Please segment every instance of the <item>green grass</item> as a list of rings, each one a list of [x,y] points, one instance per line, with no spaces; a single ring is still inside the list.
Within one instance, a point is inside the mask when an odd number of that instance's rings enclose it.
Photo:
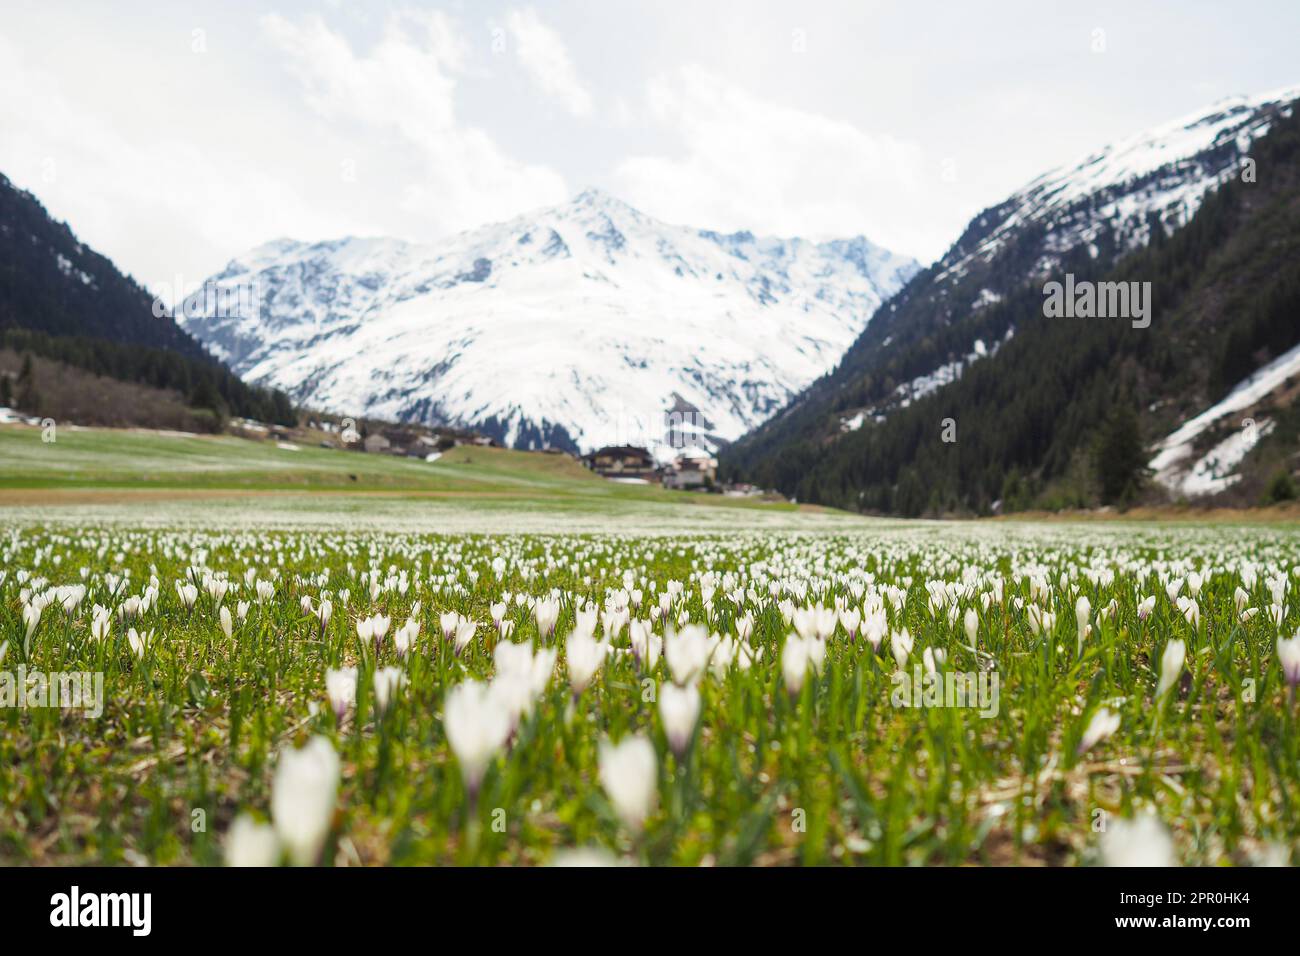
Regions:
[[[319,734],[340,757],[341,781],[319,861],[339,864],[544,863],[564,848],[597,846],[614,857],[650,864],[1086,864],[1099,861],[1105,833],[1137,813],[1153,812],[1172,835],[1175,858],[1187,864],[1245,863],[1296,849],[1300,763],[1295,707],[1278,667],[1275,639],[1300,625],[1292,594],[1300,536],[1269,529],[873,524],[853,533],[747,532],[685,536],[544,534],[418,535],[329,528],[267,533],[233,521],[218,531],[141,530],[89,520],[45,528],[27,522],[0,538],[0,640],[10,642],[3,666],[103,672],[107,702],[98,720],[58,709],[0,710],[0,863],[221,863],[225,835],[238,814],[269,818],[278,754]],[[733,664],[699,680],[702,712],[685,755],[671,753],[656,698],[673,676],[663,658],[645,668],[628,652],[628,628],[596,631],[617,649],[578,696],[569,689],[568,651],[579,607],[615,605],[627,579],[644,595],[633,616],[645,620],[672,580],[684,584],[668,611],[735,638],[743,614],[755,621],[750,643],[762,656],[747,670]],[[1001,690],[995,717],[967,708],[893,706],[895,664],[887,634],[879,652],[838,625],[825,639],[825,664],[791,697],[780,665],[793,629],[785,613],[818,604],[858,606],[880,594],[891,631],[907,627],[916,641],[906,671],[937,649],[955,673],[995,667]],[[446,732],[446,697],[462,681],[495,677],[489,606],[508,594],[515,639],[559,652],[553,675],[510,744],[492,758],[476,802],[471,803]],[[641,830],[621,822],[598,775],[600,743],[645,735],[655,751],[655,808]],[[154,633],[149,651],[136,657],[116,616],[105,641],[90,635],[91,606],[117,607],[158,577],[159,605],[131,625]],[[223,605],[253,604],[228,639],[207,593],[188,611],[172,585],[185,577],[230,579]],[[24,655],[21,608],[32,593],[71,583],[89,588],[75,613],[48,606]],[[360,697],[339,722],[323,691],[327,667],[357,666]],[[1202,573],[1199,626],[1184,621],[1160,579]],[[1162,650],[1174,639],[1187,641],[1185,675],[1162,700],[1155,697]],[[1272,574],[1287,582],[1281,628],[1264,612],[1240,621],[1233,593],[1245,583],[1249,606],[1268,609]],[[1121,717],[1118,732],[1081,755],[1077,743],[1091,713],[1104,704]],[[439,614],[452,609],[480,623],[473,641],[458,655],[440,634]],[[387,712],[376,710],[370,678],[377,667],[399,667],[406,681]],[[532,612],[512,595],[560,597],[556,634],[538,633]],[[383,611],[393,626],[377,652],[357,637],[357,619]],[[392,638],[418,601],[421,635],[404,658]],[[958,615],[931,608],[925,582],[950,584]],[[1075,599],[1089,597],[1093,632],[1077,650]],[[1049,634],[1035,635],[1027,608],[1034,603],[1059,615]],[[335,613],[323,631],[300,603],[332,599]],[[248,569],[276,590],[261,604],[243,578]],[[969,608],[980,616],[975,647],[969,647],[961,621]],[[1144,595],[1158,598],[1149,619],[1136,614]],[[890,587],[907,592],[895,609]]]
[[[76,487],[148,488],[153,489],[199,488],[260,490],[343,489],[352,491],[397,490],[455,493],[525,492],[530,493],[570,493],[580,484],[586,494],[602,486],[569,458],[474,447],[452,449],[436,462],[308,446],[289,450],[272,441],[255,441],[226,436],[206,436],[125,430],[60,428],[53,443],[42,443],[40,429],[13,426],[0,428],[0,486],[17,488]]]
[[[131,500],[131,493],[170,497],[200,492],[395,495],[417,500],[423,498],[463,499],[463,508],[505,512],[538,509],[559,513],[608,513],[666,506],[694,508],[759,509],[768,512],[794,512],[794,505],[668,491],[658,487],[605,481],[568,456],[471,446],[449,449],[437,462],[301,445],[291,451],[272,441],[145,431],[60,427],[52,443],[42,442],[42,430],[23,426],[0,426],[0,491],[95,491],[102,500]]]

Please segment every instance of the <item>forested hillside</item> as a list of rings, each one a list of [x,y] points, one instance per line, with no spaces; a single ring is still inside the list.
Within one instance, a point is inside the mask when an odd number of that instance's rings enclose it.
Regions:
[[[213,413],[202,420],[218,424],[228,414],[289,423],[294,419],[293,407],[283,393],[248,386],[186,334],[169,315],[156,315],[152,297],[134,280],[118,271],[111,261],[78,241],[67,224],[53,220],[38,200],[0,175],[0,347],[49,359],[98,376],[176,393],[191,407]],[[40,414],[39,392],[18,388],[6,378],[12,400],[21,403],[26,394],[28,414]],[[62,408],[50,393],[59,384],[59,376],[50,376],[45,387],[45,399]]]
[[[1080,246],[1063,255],[1049,279],[1072,273],[1077,281],[1151,282],[1152,324],[1143,329],[1122,318],[1046,318],[1042,280],[1021,284],[994,303],[929,324],[913,313],[910,331],[874,322],[835,374],[822,382],[774,424],[742,442],[723,459],[729,477],[744,477],[807,500],[869,511],[905,514],[987,512],[997,503],[1006,508],[1083,505],[1136,500],[1150,487],[1143,472],[1151,444],[1218,399],[1246,375],[1300,342],[1300,120],[1278,116],[1267,136],[1254,142],[1251,175],[1231,179],[1206,198],[1194,218],[1170,236],[1153,226],[1148,244],[1108,267],[1110,249]],[[1294,415],[1285,388],[1277,399],[1272,430],[1246,462],[1251,467],[1287,468],[1295,443]],[[961,365],[951,383],[914,398],[897,399],[897,382],[935,368],[977,339],[990,346],[980,360]],[[933,287],[921,276],[881,311],[909,309],[909,298]],[[1252,473],[1242,487],[1259,487],[1263,478]],[[873,361],[868,335],[885,354]],[[1018,239],[1034,247],[1037,237],[1026,231]],[[845,422],[855,409],[862,419]]]

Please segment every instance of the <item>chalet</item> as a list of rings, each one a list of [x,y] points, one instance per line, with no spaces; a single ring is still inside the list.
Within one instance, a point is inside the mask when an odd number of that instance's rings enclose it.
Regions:
[[[683,455],[665,469],[662,479],[664,487],[679,490],[707,490],[712,488],[716,479],[717,460],[707,455]]]
[[[383,435],[377,432],[372,432],[364,438],[363,445],[365,452],[370,453],[383,453],[388,451],[391,446],[391,442]]]
[[[582,460],[585,466],[606,478],[635,478],[653,482],[657,477],[656,461],[648,450],[639,447],[622,445],[623,446],[606,446],[586,456]]]

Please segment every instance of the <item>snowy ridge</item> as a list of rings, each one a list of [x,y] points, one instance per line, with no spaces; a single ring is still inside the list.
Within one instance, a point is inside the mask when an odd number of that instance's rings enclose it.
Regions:
[[[588,190],[568,203],[426,245],[385,238],[348,238],[315,244],[279,239],[236,259],[208,284],[229,291],[255,289],[255,306],[232,311],[198,299],[186,303],[182,324],[248,381],[280,387],[302,404],[344,414],[477,427],[515,447],[592,447],[615,443],[644,444],[665,457],[665,416],[715,448],[761,422],[839,359],[879,304],[917,271],[917,264],[860,238],[822,242],[729,235],[663,224],[602,193]]]
[[[974,259],[989,260],[1020,228],[1039,223],[1047,230],[1041,255],[1030,275],[1042,275],[1056,266],[1060,254],[1084,244],[1092,245],[1108,229],[1119,239],[1122,253],[1148,242],[1148,218],[1155,215],[1169,232],[1191,219],[1207,193],[1227,178],[1240,173],[1240,161],[1254,140],[1266,134],[1275,111],[1300,98],[1300,87],[1291,87],[1256,96],[1229,97],[1200,112],[1160,125],[1117,142],[1075,163],[1049,171],[979,218],[985,229],[974,251],[945,257],[943,276],[965,274]]]
[[[1171,491],[1191,497],[1220,492],[1240,478],[1232,472],[1258,440],[1270,432],[1274,423],[1266,419],[1234,431],[1199,459],[1189,465],[1196,440],[1227,416],[1248,410],[1300,372],[1300,344],[1261,368],[1236,385],[1224,399],[1189,420],[1159,443],[1148,466],[1155,474],[1155,479]]]
[[[890,412],[908,407],[915,402],[960,379],[965,369],[976,362],[997,354],[1003,342],[1008,341],[1014,336],[1014,328],[1008,327],[1002,340],[995,341],[990,348],[982,339],[975,339],[971,351],[959,359],[943,364],[928,374],[916,377],[896,387],[888,399],[873,406],[857,410],[852,416],[842,416],[840,422],[840,432],[857,431],[868,419],[882,423]]]
[[[1254,96],[1230,97],[1192,115],[1168,122],[1107,146],[1081,160],[1042,174],[1003,202],[976,217],[962,237],[939,262],[932,295],[937,302],[951,297],[963,282],[993,281],[984,266],[997,260],[995,275],[1005,284],[995,289],[981,285],[965,307],[951,307],[947,319],[952,321],[994,305],[1010,290],[1006,275],[1028,282],[1039,280],[1059,266],[1064,254],[1083,246],[1095,260],[1105,239],[1111,239],[1116,257],[1149,243],[1152,218],[1170,233],[1191,219],[1208,193],[1242,170],[1242,159],[1256,138],[1266,135],[1275,116],[1289,113],[1300,96],[1300,86]],[[841,420],[841,431],[855,430],[867,420],[877,419],[958,379],[964,367],[979,356],[950,355],[927,373],[897,387],[896,393],[873,408]],[[1042,228],[1042,236],[1025,243],[1026,231]]]

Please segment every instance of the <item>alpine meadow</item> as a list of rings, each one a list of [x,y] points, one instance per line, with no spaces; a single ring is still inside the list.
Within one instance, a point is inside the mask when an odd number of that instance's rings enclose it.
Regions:
[[[412,920],[536,946],[545,926],[592,942],[672,929],[687,900],[734,946],[816,906],[949,935],[1085,940],[1137,930],[1285,931],[1294,894],[1277,874],[1300,856],[1300,8],[1283,0],[1099,3],[777,0],[736,3],[394,0],[381,3],[13,1],[0,19],[0,905],[17,933],[228,945],[369,946]]]

